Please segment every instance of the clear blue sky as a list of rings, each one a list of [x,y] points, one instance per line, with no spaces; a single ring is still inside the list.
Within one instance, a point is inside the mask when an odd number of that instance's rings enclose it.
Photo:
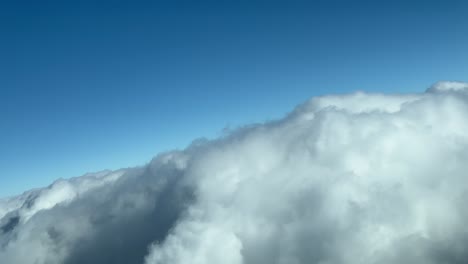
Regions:
[[[47,185],[56,178],[76,176],[92,171],[112,169],[143,164],[160,151],[183,147],[199,136],[215,137],[224,127],[281,117],[299,103],[314,95],[360,90],[386,92],[419,92],[437,80],[468,80],[468,1],[217,1],[1,1],[0,9],[0,196],[12,195],[33,187]]]

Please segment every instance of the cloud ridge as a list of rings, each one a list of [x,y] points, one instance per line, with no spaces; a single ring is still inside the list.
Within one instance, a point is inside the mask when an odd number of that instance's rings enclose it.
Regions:
[[[312,98],[280,120],[242,127],[214,140],[198,140],[184,150],[162,153],[144,166],[114,171],[106,171],[67,180],[59,180],[45,188],[33,190],[16,197],[0,200],[0,262],[24,264],[127,263],[162,264],[195,263],[257,264],[350,263],[468,263],[468,232],[465,227],[468,217],[465,204],[468,197],[468,133],[468,84],[457,82],[439,82],[421,94],[372,94],[361,92]]]

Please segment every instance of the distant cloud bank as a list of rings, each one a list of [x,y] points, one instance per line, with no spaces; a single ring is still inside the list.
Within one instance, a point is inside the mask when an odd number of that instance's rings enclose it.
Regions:
[[[307,264],[311,263],[330,264],[412,263],[417,264],[468,263],[468,206],[468,83],[439,82],[423,93],[402,95],[356,93],[312,98],[281,120],[243,127],[213,141],[198,140],[184,150],[160,154],[145,166],[86,175],[68,180],[58,180],[46,188],[33,190],[16,197],[0,199],[0,263],[29,264],[126,264],[131,263],[154,264]]]

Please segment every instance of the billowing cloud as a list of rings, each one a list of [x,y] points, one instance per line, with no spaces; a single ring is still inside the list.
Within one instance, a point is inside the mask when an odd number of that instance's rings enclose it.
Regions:
[[[468,220],[468,161],[468,83],[440,82],[421,94],[396,95],[357,93],[312,98],[281,120],[243,127],[213,141],[198,140],[186,149],[161,154],[142,167],[91,174],[68,180],[59,180],[46,188],[33,190],[17,197],[0,200],[0,263],[33,264],[77,263],[208,264],[270,264],[413,263],[417,264],[468,263],[468,232],[464,225]]]

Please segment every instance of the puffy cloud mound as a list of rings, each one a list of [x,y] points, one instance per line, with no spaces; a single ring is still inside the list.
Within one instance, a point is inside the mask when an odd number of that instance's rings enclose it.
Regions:
[[[468,231],[465,227],[468,217],[468,133],[468,84],[455,82],[440,82],[421,94],[395,95],[359,93],[312,98],[281,120],[243,127],[213,141],[199,140],[184,150],[163,153],[142,167],[97,173],[68,180],[59,180],[46,188],[33,190],[17,197],[0,200],[0,263],[33,264],[77,263],[211,264],[288,264],[413,263],[417,264],[468,263]]]

